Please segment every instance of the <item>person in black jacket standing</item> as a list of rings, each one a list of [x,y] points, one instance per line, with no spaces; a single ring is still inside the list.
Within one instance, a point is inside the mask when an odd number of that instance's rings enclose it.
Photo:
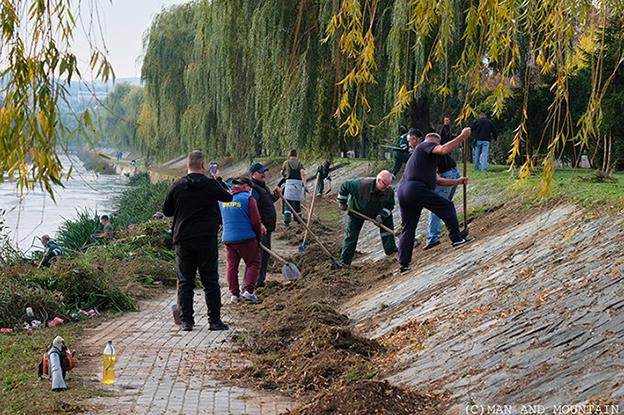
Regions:
[[[490,143],[497,139],[497,131],[492,121],[487,118],[484,113],[479,113],[479,119],[472,125],[472,134],[476,140],[474,158],[475,171],[486,171],[489,153]]]
[[[176,253],[176,269],[178,281],[177,306],[182,323],[182,330],[191,331],[195,323],[194,318],[193,301],[196,273],[198,269],[204,290],[208,313],[210,330],[227,330],[229,327],[221,321],[221,296],[218,278],[218,257],[217,238],[220,222],[220,214],[218,201],[228,202],[232,201],[232,194],[217,172],[210,178],[205,175],[207,171],[205,158],[201,151],[194,151],[189,154],[187,162],[187,175],[176,181],[169,190],[162,209],[163,214],[168,217],[173,216],[173,241]]]
[[[256,201],[260,215],[262,223],[266,227],[266,232],[263,236],[261,242],[267,248],[271,249],[271,235],[276,227],[276,210],[274,204],[279,198],[277,188],[271,191],[266,184],[266,173],[269,169],[261,163],[253,163],[249,169],[253,186],[252,189],[252,195]],[[256,287],[261,287],[265,286],[265,282],[269,258],[269,254],[265,250],[261,250],[261,265]]]

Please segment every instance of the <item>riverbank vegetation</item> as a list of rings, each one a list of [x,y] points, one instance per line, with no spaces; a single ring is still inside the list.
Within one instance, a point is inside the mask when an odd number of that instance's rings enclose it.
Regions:
[[[97,212],[80,212],[76,218],[64,221],[58,233],[58,241],[65,253],[64,257],[56,258],[48,268],[36,268],[32,259],[22,257],[4,265],[0,273],[0,326],[19,329],[26,318],[25,309],[30,306],[36,315],[32,318],[45,322],[56,316],[66,319],[81,309],[112,310],[133,310],[136,306],[136,300],[149,295],[154,284],[168,283],[174,276],[173,263],[174,255],[169,234],[169,224],[166,220],[149,219],[162,202],[167,188],[166,184],[151,184],[146,174],[131,179],[131,186],[123,192],[119,200],[118,209],[112,217],[117,228],[114,240],[103,242],[93,239],[93,234],[101,229]],[[11,250],[10,245],[3,243],[3,250]]]
[[[65,250],[65,256],[54,260],[49,268],[36,268],[31,258],[24,258],[18,250],[13,249],[14,260],[0,267],[0,327],[14,330],[0,335],[0,399],[3,403],[1,413],[40,413],[79,412],[85,409],[77,402],[82,398],[103,394],[78,377],[74,379],[68,392],[61,394],[52,394],[48,385],[37,380],[36,367],[41,355],[56,335],[64,337],[70,348],[74,347],[84,327],[92,323],[84,314],[84,310],[93,310],[97,313],[136,310],[138,300],[160,293],[163,286],[175,284],[174,258],[168,220],[150,219],[154,211],[160,209],[167,187],[167,183],[151,184],[147,173],[130,178],[130,185],[119,198],[116,212],[111,216],[116,228],[115,239],[100,244],[92,239],[92,234],[101,229],[97,212],[80,212],[76,218],[65,221],[59,230],[58,241]],[[56,317],[63,319],[63,324],[49,328],[24,329],[34,319],[44,325]],[[2,244],[3,250],[11,250],[10,245]],[[32,315],[27,315],[26,307],[32,308]]]

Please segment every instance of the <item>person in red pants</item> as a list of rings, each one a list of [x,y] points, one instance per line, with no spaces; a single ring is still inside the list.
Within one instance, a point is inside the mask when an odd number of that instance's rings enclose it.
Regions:
[[[226,252],[226,278],[231,297],[231,302],[239,302],[243,300],[253,302],[260,301],[254,291],[260,270],[261,260],[259,242],[266,233],[266,227],[261,223],[261,219],[256,201],[252,196],[251,191],[253,184],[249,178],[242,177],[232,181],[234,185],[231,189],[233,196],[232,202],[219,202],[223,225],[222,238]],[[246,266],[244,281],[244,290],[241,296],[238,278],[238,270],[241,258]]]

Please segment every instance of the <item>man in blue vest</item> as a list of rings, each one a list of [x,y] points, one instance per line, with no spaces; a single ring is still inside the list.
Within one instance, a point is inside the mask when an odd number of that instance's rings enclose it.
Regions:
[[[232,202],[219,202],[223,224],[222,239],[225,246],[226,254],[226,277],[231,297],[231,302],[249,301],[254,303],[259,301],[255,293],[255,289],[261,263],[259,242],[266,233],[266,228],[262,223],[256,200],[251,193],[253,183],[249,178],[241,177],[232,181],[234,185],[231,189],[233,196]],[[241,296],[238,278],[238,269],[242,258],[246,266],[244,290]]]

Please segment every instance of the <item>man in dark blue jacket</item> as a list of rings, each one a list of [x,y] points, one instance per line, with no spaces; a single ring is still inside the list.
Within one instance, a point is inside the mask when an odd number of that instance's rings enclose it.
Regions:
[[[490,143],[497,139],[497,132],[493,123],[486,117],[484,113],[479,113],[479,119],[472,125],[472,135],[476,139],[474,158],[475,171],[486,171],[489,153]]]
[[[277,214],[274,204],[279,198],[277,188],[271,191],[266,183],[266,173],[269,169],[261,163],[255,163],[251,165],[250,170],[252,185],[252,197],[256,200],[262,223],[266,227],[266,232],[262,238],[261,243],[267,248],[271,249],[271,236],[276,227],[276,220]],[[263,250],[261,252],[261,264],[256,287],[264,287],[269,259],[269,253]]]
[[[176,252],[176,267],[178,282],[177,307],[182,323],[182,330],[191,331],[195,323],[194,318],[193,301],[196,273],[198,269],[204,290],[208,313],[210,330],[227,330],[228,326],[222,322],[220,313],[221,305],[221,297],[218,277],[218,258],[217,237],[221,220],[218,201],[230,202],[233,196],[217,171],[211,179],[206,176],[207,170],[205,158],[201,151],[193,151],[188,155],[187,166],[188,174],[175,182],[169,190],[162,209],[163,214],[168,217],[173,216],[173,241]]]

